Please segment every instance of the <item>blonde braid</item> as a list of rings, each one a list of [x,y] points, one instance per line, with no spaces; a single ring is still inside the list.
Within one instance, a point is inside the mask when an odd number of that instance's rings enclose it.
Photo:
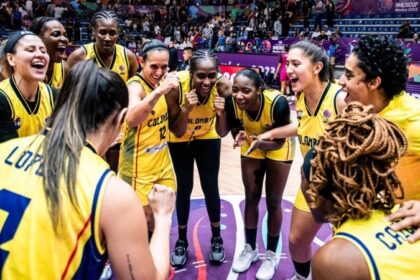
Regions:
[[[315,149],[317,153],[315,157],[311,162],[311,175],[308,193],[311,201],[310,206],[316,208],[319,202],[318,197],[322,195],[333,200],[335,212],[327,217],[330,222],[337,226],[347,218],[361,218],[368,217],[373,209],[378,209],[387,212],[394,206],[396,198],[402,198],[396,194],[398,190],[402,197],[404,193],[395,172],[395,167],[399,158],[407,151],[407,141],[401,130],[394,124],[372,113],[372,106],[363,106],[359,103],[350,103],[346,109],[326,128],[326,133],[320,137],[320,142]]]

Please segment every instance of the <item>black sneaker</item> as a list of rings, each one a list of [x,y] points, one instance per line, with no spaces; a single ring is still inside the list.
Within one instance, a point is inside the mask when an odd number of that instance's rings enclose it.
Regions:
[[[225,254],[223,244],[223,239],[219,236],[211,239],[211,248],[210,259],[211,263],[216,264],[222,264],[225,259]]]
[[[187,259],[187,255],[188,251],[187,252],[188,247],[188,243],[186,241],[178,239],[175,245],[174,251],[172,252],[170,260],[171,264],[175,267],[183,267],[186,263]]]

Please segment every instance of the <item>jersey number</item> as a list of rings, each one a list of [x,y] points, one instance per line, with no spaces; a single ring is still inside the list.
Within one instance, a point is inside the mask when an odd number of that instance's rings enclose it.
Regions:
[[[0,192],[0,209],[8,213],[7,217],[2,228],[0,232],[0,246],[6,242],[10,241],[14,236],[16,232],[25,211],[28,205],[29,205],[30,199],[5,189],[1,189]],[[0,275],[2,274],[2,270],[9,252],[0,248]]]
[[[166,139],[166,127],[164,126],[159,129],[160,133],[160,139]]]

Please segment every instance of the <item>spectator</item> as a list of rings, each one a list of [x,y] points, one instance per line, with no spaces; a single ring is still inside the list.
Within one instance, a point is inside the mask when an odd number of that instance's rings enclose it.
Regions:
[[[178,52],[176,48],[174,47],[174,43],[175,43],[173,39],[171,39],[168,46],[169,56],[169,71],[174,71],[177,69],[178,63]]]
[[[398,36],[397,34],[397,38],[412,38],[414,31],[410,24],[408,20],[405,20],[403,24],[400,26]]]
[[[334,23],[333,22],[335,15],[335,5],[333,1],[331,0],[327,0],[326,11],[326,19],[327,17],[326,24],[327,24],[329,28],[333,27]]]
[[[413,38],[413,43],[419,44],[419,37],[418,33],[414,33]]]
[[[183,50],[183,62],[178,66],[177,71],[182,71],[191,69],[190,68],[190,59],[192,56],[193,52],[193,48],[191,47],[185,47]]]
[[[279,16],[277,20],[274,23],[273,29],[274,29],[275,36],[278,38],[280,38],[282,34],[282,16]]]
[[[27,13],[29,17],[29,18],[33,18],[33,4],[32,0],[27,0],[25,4],[25,8]]]
[[[314,16],[315,14],[314,23],[314,28],[315,30],[318,26],[320,30],[322,26],[322,20],[324,12],[325,6],[323,0],[317,0],[314,9]]]

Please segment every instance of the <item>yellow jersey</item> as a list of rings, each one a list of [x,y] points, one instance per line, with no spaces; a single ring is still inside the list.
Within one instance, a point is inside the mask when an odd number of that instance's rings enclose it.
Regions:
[[[62,216],[55,232],[48,210],[46,196],[43,185],[42,168],[43,161],[42,154],[44,135],[36,135],[28,137],[16,139],[0,144],[0,241],[0,279],[99,279],[107,257],[105,244],[101,244],[99,221],[104,190],[104,186],[112,174],[107,163],[90,148],[84,147],[81,152],[79,165],[76,178],[76,193],[78,204],[78,213],[71,203],[64,180],[59,192],[61,198],[60,205]]]
[[[187,130],[183,136],[179,138],[172,133],[170,133],[169,142],[188,142],[197,139],[216,139],[220,138],[216,130],[216,113],[214,109],[214,101],[218,93],[216,84],[223,76],[219,74],[218,75],[217,81],[212,88],[210,93],[203,102],[197,104],[189,114],[188,119]],[[193,89],[192,82],[189,71],[181,71],[177,73],[179,81],[179,104],[182,108],[185,104],[186,98],[186,94]]]
[[[22,137],[37,134],[41,129],[45,123],[46,119],[51,115],[54,105],[54,97],[51,88],[47,85],[41,82],[38,83],[38,89],[36,95],[36,100],[33,102],[28,102],[20,91],[14,78],[14,76],[1,82],[0,83],[0,92],[6,99],[11,113],[10,117],[13,121],[19,138]]]
[[[259,111],[255,116],[251,116],[247,111],[243,111],[237,106],[236,102],[232,102],[234,108],[235,118],[241,122],[247,135],[252,136],[258,135],[277,127],[289,124],[290,122],[290,112],[287,99],[277,90],[264,90],[261,95],[261,99]],[[286,138],[284,144],[280,149],[268,151],[257,149],[245,157],[263,159],[267,158],[272,160],[287,161],[293,160],[295,143],[294,139]],[[253,140],[251,137],[247,137],[246,142],[241,147],[241,156],[245,156],[246,151],[248,150]],[[288,115],[285,119],[285,113]],[[277,106],[280,110],[276,109]]]
[[[396,168],[396,172],[403,186],[405,194],[405,200],[414,199],[420,199],[420,100],[417,99],[404,92],[399,95],[395,96],[390,102],[378,115],[396,124],[404,133],[408,141],[408,152],[400,160]]]
[[[48,84],[53,88],[56,89],[61,89],[62,86],[64,81],[65,70],[64,68],[65,66],[65,62],[63,61],[60,63],[54,63],[53,74]]]
[[[121,45],[117,44],[115,46],[113,57],[110,65],[108,66],[102,61],[97,51],[95,43],[91,43],[81,46],[84,48],[86,55],[86,60],[91,59],[95,60],[98,66],[99,67],[106,68],[116,73],[126,82],[129,78],[130,64],[128,58],[127,49]]]
[[[169,123],[168,122],[168,109],[165,97],[161,96],[155,105],[152,111],[144,121],[136,127],[130,128],[125,124],[123,130],[123,136],[120,151],[120,160],[119,173],[125,176],[132,177],[136,177],[154,174],[166,168],[171,165],[171,161],[167,142],[168,142]],[[139,74],[137,74],[129,80],[127,84],[134,83],[139,83],[143,88],[147,96],[155,89]]]
[[[366,219],[351,219],[344,222],[336,231],[333,238],[335,239],[339,238],[344,239],[350,242],[360,250],[369,268],[371,279],[378,280],[396,279],[413,280],[419,278],[418,266],[420,257],[420,242],[409,244],[406,239],[416,231],[412,228],[408,228],[398,232],[393,232],[389,226],[391,223],[386,220],[386,214],[381,211],[375,210],[370,218]],[[399,206],[396,206],[393,211],[397,210]]]
[[[301,93],[296,103],[296,111],[298,122],[298,137],[302,154],[305,155],[309,149],[315,146],[319,142],[319,138],[325,131],[325,127],[328,122],[335,119],[338,112],[336,101],[337,96],[341,89],[339,85],[329,82],[321,96],[314,112],[311,112],[306,105],[305,97],[305,93]]]

